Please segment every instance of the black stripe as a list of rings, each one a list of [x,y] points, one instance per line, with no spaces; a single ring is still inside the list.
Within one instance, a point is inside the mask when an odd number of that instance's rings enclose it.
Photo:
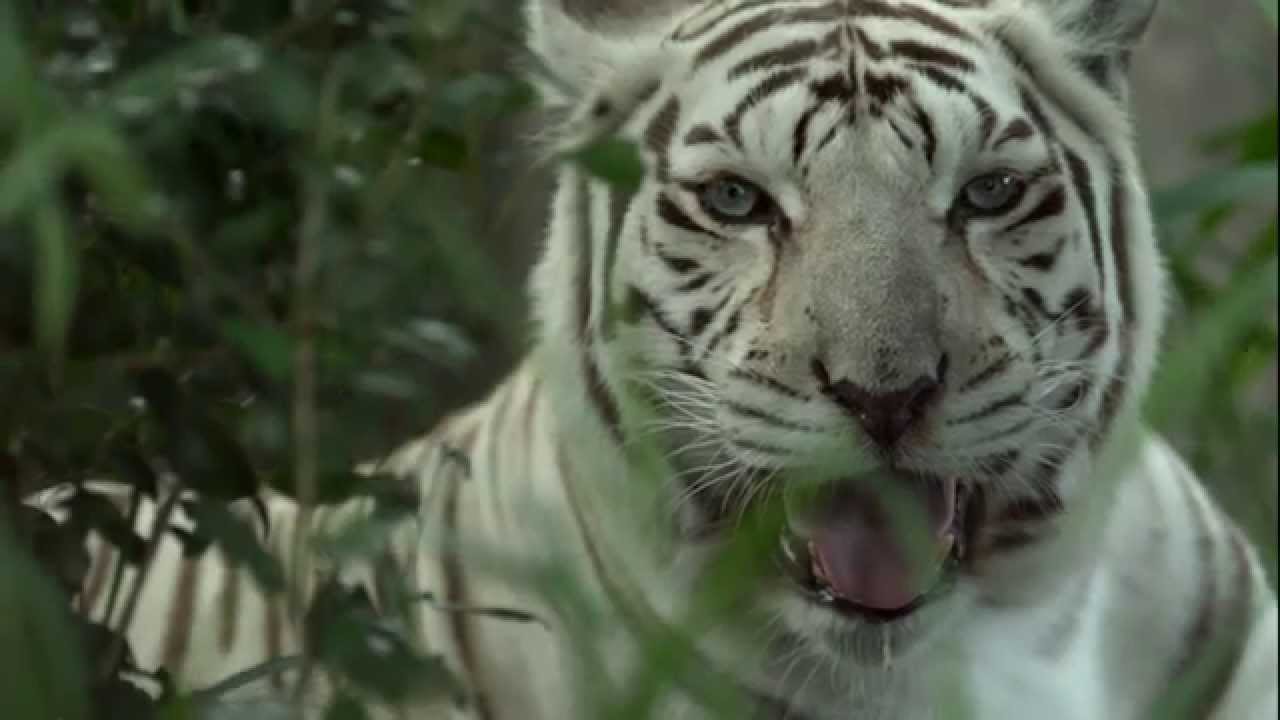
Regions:
[[[1063,151],[1075,191],[1085,211],[1095,266],[1098,276],[1098,290],[1105,293],[1106,283],[1101,231],[1097,213],[1097,204],[1093,189],[1093,182],[1091,174],[1084,160],[1070,148],[1064,146]]]
[[[1058,239],[1051,250],[1030,255],[1017,260],[1022,266],[1042,272],[1048,272],[1052,270],[1065,247],[1067,238],[1065,236]]]
[[[228,564],[224,564],[224,581],[222,589],[219,595],[219,607],[217,641],[217,648],[225,654],[232,650],[236,637],[240,612],[241,572],[239,568]]]
[[[1009,233],[1035,223],[1061,215],[1066,208],[1066,199],[1065,190],[1061,185],[1057,185],[1049,191],[1031,211],[1002,230],[1001,233]]]
[[[970,413],[960,417],[947,420],[946,425],[954,426],[978,421],[992,416],[1003,410],[1023,404],[1024,400],[1022,390],[1000,398]]]
[[[813,426],[789,420],[776,415],[764,409],[729,400],[724,400],[723,405],[726,410],[734,414],[761,422],[768,425],[792,431],[811,433],[817,431]]]
[[[884,18],[913,21],[938,33],[959,40],[973,42],[972,35],[954,23],[922,7],[915,5],[892,5],[876,0],[859,0],[857,6],[859,18]]]
[[[674,272],[678,274],[685,275],[701,269],[701,264],[696,260],[688,257],[668,255],[661,248],[654,250],[657,257]]]
[[[656,159],[656,174],[659,181],[666,182],[670,175],[670,146],[679,122],[680,106],[679,99],[673,96],[667,100],[651,120],[644,133],[646,144]]]
[[[703,333],[714,317],[720,313],[728,303],[732,296],[732,293],[726,293],[716,305],[712,307],[701,307],[697,308],[690,313],[689,330],[689,337],[695,338]]]
[[[962,393],[971,391],[997,377],[1008,369],[1012,362],[1014,356],[1010,353],[1004,353],[994,362],[960,385],[957,392]]]
[[[939,65],[963,73],[971,73],[976,69],[972,60],[951,51],[935,46],[911,40],[901,40],[890,43],[890,53],[894,54],[925,65]]]
[[[887,104],[899,95],[905,92],[908,87],[908,83],[902,76],[890,73],[881,75],[868,71],[863,75],[863,83],[866,94],[880,106]]]
[[[731,68],[728,74],[728,80],[732,81],[744,75],[762,70],[792,65],[811,59],[818,51],[820,47],[819,43],[812,39],[801,39],[779,47],[763,51],[740,62]]]
[[[998,149],[1006,143],[1013,141],[1030,139],[1033,135],[1033,128],[1027,120],[1022,118],[1016,118],[1009,123],[999,137],[996,138],[991,149]]]
[[[925,111],[913,101],[911,105],[910,117],[919,127],[924,138],[923,150],[927,163],[932,167],[937,145],[937,138],[931,120]]]
[[[809,400],[809,396],[757,371],[743,368],[734,368],[729,373],[729,378],[743,381],[757,386],[766,388],[788,397],[799,400]]]
[[[704,123],[700,123],[695,125],[688,131],[683,140],[684,144],[690,146],[702,144],[712,144],[724,141],[719,132],[709,125]]]
[[[941,88],[948,91],[962,94],[967,92],[967,88],[959,79],[942,69],[932,65],[910,64],[909,68],[925,77]]]
[[[748,40],[755,35],[766,30],[787,25],[833,21],[840,18],[846,5],[842,2],[832,2],[820,6],[805,8],[784,10],[772,9],[738,23],[706,45],[696,54],[691,69],[695,71],[704,65],[717,59]]]
[[[742,148],[741,124],[745,115],[749,110],[770,97],[795,85],[807,76],[807,68],[800,67],[781,71],[774,73],[751,89],[724,120],[726,132],[735,145]]]
[[[1117,170],[1113,174],[1111,201],[1111,234],[1110,241],[1116,275],[1117,291],[1120,299],[1122,318],[1119,324],[1119,366],[1114,370],[1113,378],[1103,392],[1101,407],[1101,430],[1109,428],[1118,412],[1127,388],[1133,360],[1133,342],[1132,331],[1137,321],[1130,268],[1128,229],[1127,219],[1129,210],[1127,189]]]
[[[687,341],[682,334],[665,316],[655,299],[634,285],[628,288],[628,292],[635,303],[645,311],[664,332],[681,342],[681,353],[687,352]]]
[[[676,291],[679,293],[690,293],[702,289],[711,279],[715,277],[712,272],[707,272],[699,274],[678,287]]]
[[[698,224],[664,192],[659,192],[656,200],[658,217],[673,226],[687,232],[710,237],[724,243],[728,239]]]
[[[198,592],[201,577],[200,572],[200,558],[181,558],[176,588],[165,623],[167,627],[163,646],[161,663],[164,668],[178,676],[182,676],[186,661],[199,597]]]
[[[702,17],[696,16],[680,26],[671,37],[678,42],[685,42],[697,39],[704,36],[729,19],[748,11],[767,5],[778,4],[781,0],[745,0],[740,3],[729,7],[719,15],[709,20],[699,27],[693,30],[686,30],[685,25],[697,23]]]
[[[726,337],[732,336],[738,329],[741,317],[741,312],[747,301],[736,308],[730,315],[720,330],[708,342],[705,349],[702,354],[703,359],[708,357],[718,346],[721,341]]]
[[[909,138],[898,124],[890,118],[888,124],[899,140],[907,150],[914,149],[914,142]]]
[[[468,603],[466,581],[461,568],[458,545],[458,502],[462,484],[456,478],[448,477],[444,509],[444,526],[447,536],[442,555],[444,594],[447,603],[453,607],[462,607]],[[469,614],[461,612],[446,613],[453,642],[457,650],[459,662],[466,681],[471,685],[470,708],[479,720],[487,720],[492,717],[487,698],[480,685],[481,674],[477,672],[476,659],[470,631]]]

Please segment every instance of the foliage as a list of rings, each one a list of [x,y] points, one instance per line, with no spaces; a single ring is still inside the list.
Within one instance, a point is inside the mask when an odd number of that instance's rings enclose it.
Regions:
[[[521,207],[508,190],[534,187],[508,143],[531,93],[507,71],[516,44],[510,3],[487,0],[228,2],[221,0],[111,0],[72,3],[0,0],[0,310],[0,488],[0,639],[0,687],[0,717],[141,718],[211,707],[243,678],[179,698],[163,674],[138,670],[117,634],[68,613],[66,600],[89,571],[80,544],[91,528],[144,568],[160,535],[133,529],[139,497],[160,498],[162,516],[180,506],[162,490],[172,478],[203,496],[182,506],[197,524],[181,536],[191,554],[216,544],[274,594],[290,590],[279,561],[263,548],[241,501],[263,484],[320,503],[379,487],[350,469],[385,452],[480,392],[514,360],[523,342],[521,275],[537,234],[524,227],[513,245],[502,240]],[[1154,195],[1181,303],[1148,417],[1183,449],[1263,547],[1275,577],[1276,416],[1273,392],[1276,352],[1276,110],[1208,139],[1221,167]],[[328,717],[364,717],[363,697],[457,691],[445,670],[372,616],[358,598],[322,592],[307,613],[313,658],[352,682],[330,707]],[[71,521],[60,525],[16,502],[32,490],[105,476],[127,484],[133,493],[124,508],[88,486],[70,500]],[[649,646],[653,670],[621,696],[626,718],[644,716],[658,686],[690,665],[682,637],[655,636]],[[494,557],[489,563],[542,590],[589,635],[591,608],[559,566],[513,568]],[[625,147],[606,140],[574,158],[612,183],[634,184],[639,167]],[[316,548],[343,562],[377,547],[378,528],[369,525]],[[510,622],[539,622],[517,609],[445,608],[481,612]],[[436,603],[430,588],[400,588],[406,598]],[[583,691],[603,703],[606,685]]]

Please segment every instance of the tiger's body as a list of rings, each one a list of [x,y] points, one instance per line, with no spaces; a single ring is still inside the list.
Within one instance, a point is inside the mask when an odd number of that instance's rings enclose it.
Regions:
[[[548,624],[516,624],[419,607],[415,634],[461,673],[475,700],[466,708],[417,708],[421,718],[457,712],[484,719],[589,717],[628,691],[617,683],[653,662],[628,629],[679,625],[693,612],[696,661],[680,670],[653,717],[706,717],[691,679],[708,670],[724,676],[758,718],[930,720],[947,716],[938,683],[963,693],[977,718],[1133,719],[1168,715],[1165,693],[1180,689],[1186,718],[1276,718],[1276,603],[1250,546],[1173,451],[1156,436],[1126,430],[1152,372],[1164,312],[1163,277],[1128,122],[1125,62],[1153,8],[1142,0],[707,0],[615,8],[607,2],[530,2],[530,46],[545,64],[544,97],[567,116],[559,126],[566,147],[614,133],[639,142],[648,172],[629,194],[564,166],[533,291],[542,338],[529,358],[489,398],[398,453],[387,465],[412,480],[421,498],[419,517],[398,536],[392,554],[403,575],[452,604],[519,607]],[[168,546],[130,633],[143,663],[165,663],[189,685],[203,685],[298,644],[279,612],[214,554],[185,562]],[[695,615],[710,576],[755,511],[780,498],[802,558],[735,591],[732,613]],[[860,483],[917,495],[944,560],[933,585],[917,579]],[[543,566],[571,570],[603,610],[591,624],[530,586]],[[792,487],[820,489],[815,505],[794,507],[786,497]],[[299,509],[274,498],[272,516],[287,529]],[[92,579],[83,601],[100,609],[103,595]]]

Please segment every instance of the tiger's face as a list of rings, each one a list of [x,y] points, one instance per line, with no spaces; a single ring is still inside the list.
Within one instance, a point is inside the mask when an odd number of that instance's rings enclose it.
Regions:
[[[863,641],[908,636],[958,601],[954,588],[981,574],[982,558],[1017,550],[1037,539],[1077,492],[1078,467],[1109,422],[1133,369],[1130,327],[1134,301],[1125,237],[1141,205],[1114,146],[1097,138],[1125,122],[1117,66],[1074,61],[1033,2],[742,1],[702,3],[674,14],[651,57],[661,69],[641,91],[622,131],[643,148],[648,175],[617,219],[616,260],[608,269],[608,291],[627,317],[608,351],[627,355],[628,382],[656,390],[661,440],[677,472],[671,494],[690,544],[730,535],[744,513],[765,500],[782,498],[789,524],[779,541],[780,579],[760,591],[760,604],[775,611],[792,632],[843,654],[868,655]]]

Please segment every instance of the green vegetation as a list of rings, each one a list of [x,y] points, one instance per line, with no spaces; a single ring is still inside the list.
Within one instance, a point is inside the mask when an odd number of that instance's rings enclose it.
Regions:
[[[519,154],[531,92],[508,71],[521,57],[512,3],[484,0],[234,2],[223,0],[105,0],[89,3],[0,0],[0,489],[0,718],[184,717],[216,700],[220,689],[156,703],[120,680],[130,655],[111,632],[70,615],[65,598],[87,571],[76,540],[96,528],[133,561],[146,564],[155,538],[135,535],[116,506],[85,492],[63,528],[17,504],[18,497],[53,484],[111,476],[153,495],[159,475],[170,470],[207,498],[189,508],[199,525],[183,539],[192,554],[215,542],[272,592],[289,591],[281,567],[226,504],[265,483],[306,500],[324,501],[391,490],[351,472],[356,462],[383,454],[493,383],[524,348],[523,267],[540,245],[540,223],[532,221],[548,180]],[[1177,444],[1263,549],[1273,578],[1276,566],[1276,107],[1206,140],[1204,150],[1221,161],[1213,172],[1153,193],[1180,300],[1147,418]],[[327,717],[363,718],[362,697],[457,692],[446,671],[340,595],[322,594],[307,615],[313,658],[350,682]],[[655,635],[648,647],[656,669],[627,688],[584,688],[593,703],[623,702],[610,717],[643,717],[656,689],[687,668],[684,636]],[[512,568],[495,556],[490,564],[545,592],[589,634],[592,610],[560,567]],[[634,157],[606,142],[573,158],[611,181],[634,182]],[[379,548],[381,517],[313,550],[346,559]],[[369,655],[369,635],[385,637],[392,654]],[[1275,2],[1261,2],[1262,16],[1275,25]],[[719,703],[714,678],[707,678],[705,698]],[[721,569],[742,574],[741,557]],[[406,598],[431,589],[401,588]]]

